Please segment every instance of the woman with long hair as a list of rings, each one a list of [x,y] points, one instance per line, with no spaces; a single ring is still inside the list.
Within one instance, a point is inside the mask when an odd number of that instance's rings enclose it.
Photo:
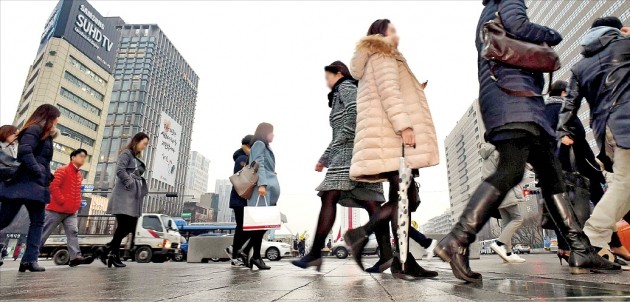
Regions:
[[[324,68],[326,81],[330,92],[328,96],[328,105],[331,109],[329,120],[333,131],[332,140],[314,168],[320,173],[324,168],[328,168],[324,181],[317,188],[322,203],[314,240],[310,252],[300,259],[292,262],[295,266],[303,268],[314,266],[319,270],[322,263],[322,255],[321,251],[324,247],[325,241],[335,222],[337,205],[365,208],[372,217],[380,208],[379,203],[385,202],[381,183],[366,183],[351,181],[349,174],[355,135],[357,83],[352,77],[346,65],[340,61],[336,61]],[[387,269],[391,264],[392,256],[388,224],[383,222],[377,230],[377,238],[381,252],[382,264],[380,271]]]
[[[274,140],[273,126],[268,123],[261,123],[258,126],[253,137],[249,160],[249,165],[254,161],[259,164],[258,175],[259,177],[257,186],[248,202],[248,206],[266,206],[264,205],[274,206],[277,204],[280,194],[280,187],[275,169],[275,156],[269,145]],[[251,269],[254,266],[262,270],[267,270],[271,268],[265,264],[261,256],[261,247],[263,238],[266,231],[262,230],[260,231],[250,231],[250,239],[253,253],[247,264]]]
[[[116,180],[114,188],[109,200],[107,213],[115,215],[117,224],[112,240],[107,246],[109,253],[105,258],[105,252],[101,251],[100,257],[102,262],[109,267],[125,267],[126,265],[122,263],[119,256],[121,241],[129,234],[134,232],[139,217],[142,213],[143,201],[148,192],[147,184],[145,179],[142,175],[146,172],[146,167],[144,162],[140,158],[141,152],[149,145],[149,138],[147,134],[141,132],[134,135],[119,156],[116,168]]]
[[[56,128],[61,112],[54,106],[49,104],[45,104],[38,107],[26,122],[17,136],[18,142],[17,158],[21,164],[15,176],[8,181],[0,182],[0,199],[2,203],[0,210],[0,231],[8,226],[13,220],[23,205],[28,210],[30,223],[27,239],[27,246],[19,268],[20,273],[28,270],[32,272],[41,272],[46,270],[37,263],[45,216],[45,205],[50,202],[50,195],[49,186],[52,179],[50,164],[53,154],[53,140],[59,134]]]
[[[418,168],[434,166],[439,163],[436,135],[431,115],[424,92],[424,86],[414,76],[404,57],[398,49],[399,38],[394,27],[388,19],[382,19],[374,21],[368,31],[367,36],[359,41],[350,67],[353,77],[359,81],[357,103],[357,122],[350,176],[354,181],[375,182],[389,181],[389,200],[373,218],[363,227],[348,231],[344,237],[353,250],[354,258],[360,256],[369,236],[382,221],[391,221],[394,236],[397,237],[398,195],[400,181],[413,183],[413,178],[418,175]],[[437,272],[427,271],[418,265],[410,253],[405,264],[396,256],[391,268],[393,276],[432,277],[436,276]],[[406,163],[414,172],[409,179],[399,179],[400,158],[403,154],[403,147]],[[415,204],[418,199],[418,192],[415,186],[411,185],[408,190],[409,204]]]

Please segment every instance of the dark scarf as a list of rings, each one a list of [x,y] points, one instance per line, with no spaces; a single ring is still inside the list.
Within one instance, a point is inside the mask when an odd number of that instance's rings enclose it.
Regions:
[[[328,104],[329,108],[332,108],[332,102],[334,98],[334,93],[338,92],[338,91],[340,84],[347,80],[349,80],[353,85],[358,86],[358,81],[351,77],[345,76],[343,77],[337,81],[331,90],[328,95]]]

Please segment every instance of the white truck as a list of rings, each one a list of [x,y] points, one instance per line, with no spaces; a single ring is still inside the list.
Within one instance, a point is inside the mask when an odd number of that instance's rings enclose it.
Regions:
[[[147,213],[140,216],[134,234],[126,237],[121,244],[121,255],[124,260],[134,260],[139,263],[146,263],[150,262],[159,263],[165,262],[180,253],[180,245],[181,236],[174,221],[170,216],[162,214]],[[88,256],[93,254],[95,250],[106,245],[112,238],[115,227],[115,217],[111,215],[79,215],[79,244],[83,255]],[[69,261],[69,254],[66,243],[66,237],[60,224],[41,248],[40,257],[53,258],[56,265],[66,265]],[[129,238],[133,238],[132,245]]]

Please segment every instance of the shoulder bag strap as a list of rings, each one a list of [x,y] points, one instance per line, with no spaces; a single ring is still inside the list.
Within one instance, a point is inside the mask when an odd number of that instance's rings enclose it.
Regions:
[[[256,204],[256,208],[259,204],[259,202],[261,198],[262,196],[265,203],[265,206],[269,206],[268,201],[266,196],[258,195],[258,198]]]

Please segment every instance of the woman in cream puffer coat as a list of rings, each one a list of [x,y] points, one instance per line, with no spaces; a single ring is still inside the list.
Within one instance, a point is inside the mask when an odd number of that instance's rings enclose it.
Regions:
[[[357,97],[357,121],[355,143],[350,173],[353,180],[360,181],[377,182],[387,180],[387,172],[398,171],[402,142],[401,133],[406,129],[412,129],[415,136],[416,148],[406,148],[405,157],[409,166],[413,169],[433,166],[439,163],[436,133],[422,84],[415,78],[402,54],[398,51],[391,38],[380,35],[371,35],[362,39],[358,45],[350,67],[353,77],[359,81]]]
[[[405,158],[408,165],[414,172],[411,178],[417,176],[419,168],[437,165],[439,161],[435,129],[424,91],[424,85],[415,78],[402,54],[397,50],[398,40],[395,29],[388,19],[374,21],[367,34],[358,44],[350,68],[351,75],[359,81],[357,96],[357,119],[353,155],[350,171],[351,179],[362,182],[389,182],[389,201],[381,209],[378,214],[372,216],[369,222],[363,227],[348,231],[344,237],[348,245],[352,248],[353,256],[360,266],[362,250],[368,234],[372,233],[377,225],[392,220],[393,235],[396,235],[398,209],[399,169],[403,143],[405,147]],[[437,272],[426,271],[417,264],[410,254],[404,266],[399,259],[381,259],[367,272],[382,272],[391,264],[392,273],[396,276],[409,275],[416,277],[437,277]],[[404,179],[405,183],[412,183],[408,189],[409,205],[418,203],[418,193],[412,179]]]

